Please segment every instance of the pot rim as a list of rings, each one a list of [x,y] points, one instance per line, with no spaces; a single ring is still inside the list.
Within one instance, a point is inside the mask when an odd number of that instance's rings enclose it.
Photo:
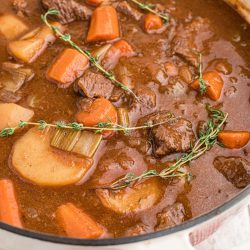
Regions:
[[[186,230],[203,223],[228,210],[239,203],[245,198],[250,195],[250,186],[248,186],[239,193],[234,197],[223,204],[217,207],[209,212],[204,214],[200,216],[189,220],[177,226],[146,234],[130,237],[115,238],[101,239],[82,239],[66,237],[62,236],[58,236],[36,232],[14,227],[10,225],[0,222],[0,229],[2,229],[25,237],[43,241],[60,244],[80,246],[101,246],[118,245],[129,244],[161,237]]]

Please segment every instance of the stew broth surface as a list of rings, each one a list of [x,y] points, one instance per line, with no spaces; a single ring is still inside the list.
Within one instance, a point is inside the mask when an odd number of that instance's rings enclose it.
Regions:
[[[220,107],[229,114],[226,130],[236,130],[249,131],[250,117],[249,93],[250,79],[250,30],[246,23],[229,7],[221,1],[211,0],[195,0],[191,1],[183,0],[150,0],[149,2],[163,4],[175,20],[166,30],[159,34],[148,34],[143,31],[141,22],[118,12],[122,36],[133,47],[138,56],[121,59],[115,69],[120,65],[126,66],[133,76],[136,82],[136,88],[150,88],[156,95],[156,106],[145,112],[129,112],[133,126],[141,118],[150,113],[162,110],[167,110],[190,121],[195,132],[199,120],[207,120],[207,113],[203,106],[207,103]],[[213,163],[216,156],[228,156],[240,157],[249,161],[250,144],[241,149],[227,149],[216,145],[197,160],[191,161],[189,170],[194,177],[190,183],[186,183],[181,192],[177,182],[166,185],[163,180],[159,180],[163,194],[160,201],[149,209],[137,213],[119,214],[103,206],[103,205],[92,186],[108,183],[132,170],[126,168],[130,163],[133,171],[140,173],[157,163],[161,169],[164,162],[175,159],[178,154],[170,154],[162,158],[156,158],[142,153],[135,147],[130,147],[125,136],[118,133],[103,140],[94,157],[94,162],[87,181],[83,180],[79,184],[62,187],[41,187],[28,182],[15,172],[10,161],[13,145],[29,129],[21,129],[13,136],[0,139],[0,179],[7,178],[13,180],[23,223],[27,229],[53,234],[64,235],[64,231],[58,224],[55,217],[55,211],[62,204],[70,202],[82,209],[107,230],[109,237],[120,237],[126,235],[134,235],[128,230],[136,225],[146,225],[148,232],[153,230],[157,223],[157,216],[164,208],[177,202],[182,203],[185,209],[185,220],[201,215],[222,204],[237,194],[240,190],[229,181],[214,167]],[[181,81],[179,89],[170,88],[171,83],[169,79],[163,80],[166,74],[162,76],[163,65],[169,61],[171,57],[167,52],[171,45],[172,33],[177,29],[181,30],[196,17],[206,18],[209,22],[209,39],[203,43],[203,65],[204,71],[211,70],[220,62],[226,63],[231,70],[226,74],[220,74],[224,82],[221,98],[217,101],[213,101],[206,97],[199,97],[196,91],[187,88],[187,84]],[[22,97],[18,104],[33,110],[35,114],[31,121],[45,120],[52,123],[59,120],[67,122],[75,121],[75,115],[78,109],[76,103],[80,96],[74,92],[73,87],[62,89],[47,80],[45,76],[48,67],[61,50],[68,46],[58,39],[55,43],[47,48],[44,53],[28,66],[35,71],[35,77],[21,88],[19,93]],[[95,48],[97,44],[84,43],[89,25],[89,21],[76,21],[67,25],[67,29],[76,43],[89,50]],[[39,0],[28,0],[29,15],[24,18],[30,29],[42,25],[40,15],[45,12]],[[0,64],[11,59],[6,49],[7,40],[0,36]],[[14,13],[11,0],[1,2],[0,14],[7,13]],[[116,107],[130,107],[130,102],[121,100],[113,103]],[[176,56],[172,57],[173,61],[185,66],[190,67],[183,59]],[[126,164],[124,168],[117,170],[116,166],[117,162]],[[198,36],[194,38],[199,42],[205,38]],[[34,107],[30,107],[30,99],[35,101]],[[86,1],[77,1],[84,4]]]

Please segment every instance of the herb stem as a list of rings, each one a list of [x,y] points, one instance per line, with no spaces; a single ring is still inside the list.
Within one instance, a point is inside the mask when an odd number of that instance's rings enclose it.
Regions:
[[[202,133],[197,141],[191,151],[185,154],[172,165],[166,168],[159,172],[155,170],[151,170],[143,172],[142,174],[138,176],[132,173],[129,173],[123,177],[112,183],[108,186],[102,187],[96,187],[102,189],[106,189],[117,190],[122,189],[128,187],[137,182],[143,180],[154,177],[159,177],[163,179],[178,177],[180,178],[185,177],[190,177],[190,173],[182,172],[181,167],[187,164],[203,155],[207,151],[211,149],[213,145],[217,143],[217,136],[228,117],[228,113],[225,113],[219,110],[212,108],[208,106],[207,109],[213,118],[207,122],[207,127],[206,131]]]
[[[43,120],[36,122],[28,122],[20,121],[18,125],[16,127],[8,128],[3,129],[0,133],[0,138],[6,137],[14,134],[14,133],[18,128],[22,128],[28,126],[37,126],[39,130],[43,130],[48,127],[52,128],[63,129],[72,129],[76,131],[89,130],[93,131],[97,133],[101,133],[103,131],[121,131],[126,133],[127,132],[135,130],[140,130],[150,128],[164,124],[171,121],[171,119],[175,119],[173,118],[169,118],[168,120],[161,122],[153,124],[145,124],[140,126],[128,127],[124,127],[118,124],[106,122],[101,122],[97,124],[98,125],[92,127],[90,126],[85,126],[82,124],[74,122],[75,123],[70,123],[66,124],[62,122],[58,122],[55,124],[50,124],[46,122]]]
[[[199,58],[198,73],[198,80],[200,88],[200,92],[202,96],[203,95],[207,92],[207,88],[205,80],[203,78],[203,70],[202,57],[202,53],[199,53]]]
[[[101,73],[115,85],[120,88],[134,96],[136,100],[139,100],[135,93],[127,86],[121,82],[117,80],[113,73],[111,72],[106,71],[98,62],[96,58],[92,56],[90,52],[86,50],[82,50],[77,44],[72,41],[71,36],[70,34],[63,34],[58,27],[56,27],[52,25],[48,22],[48,16],[53,15],[59,15],[60,12],[56,9],[50,9],[43,15],[40,16],[43,21],[60,39],[69,44],[75,49],[82,54],[88,58],[92,66],[96,67]]]

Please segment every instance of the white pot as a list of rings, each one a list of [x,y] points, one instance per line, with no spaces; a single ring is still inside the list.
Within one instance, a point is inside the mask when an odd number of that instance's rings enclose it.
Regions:
[[[181,250],[189,250],[194,249],[191,243],[196,244],[202,241],[214,232],[226,218],[237,213],[239,209],[246,205],[250,204],[250,185],[235,197],[221,206],[204,215],[188,221],[178,226],[160,231],[149,234],[126,238],[92,240],[74,239],[70,238],[47,235],[15,228],[6,224],[0,223],[0,250],[71,250],[91,250],[95,249],[118,250],[125,250],[129,249],[134,250],[156,250],[170,248],[168,249]]]

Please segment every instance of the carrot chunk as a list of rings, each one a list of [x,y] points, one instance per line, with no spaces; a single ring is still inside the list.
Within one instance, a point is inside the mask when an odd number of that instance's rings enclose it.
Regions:
[[[111,6],[103,6],[95,9],[92,15],[90,27],[87,37],[87,42],[104,41],[108,40],[112,40],[119,37],[120,33],[119,28],[118,18],[116,10]]]
[[[207,89],[206,95],[211,99],[215,101],[219,99],[220,97],[223,86],[223,81],[218,72],[216,71],[210,71],[203,74],[203,78],[205,82]],[[191,84],[192,89],[199,90],[200,88],[199,82],[200,81],[196,80]]]
[[[243,147],[249,142],[250,138],[250,133],[246,131],[221,131],[218,135],[218,139],[226,148],[235,149],[241,148]]]
[[[56,218],[58,222],[63,228],[67,236],[79,238],[98,238],[104,234],[104,231],[102,227],[91,218],[91,217],[71,203],[67,203],[67,204],[62,205],[57,209],[56,214]]]
[[[86,126],[94,126],[98,124],[96,123],[103,122],[107,122],[112,121],[114,124],[117,120],[117,113],[116,109],[109,100],[108,100],[104,98],[97,98],[91,105],[89,110],[87,111],[80,111],[76,116],[77,121],[85,125]]]
[[[66,48],[68,49],[63,50],[61,54],[57,57],[55,61],[50,67],[47,72],[47,76],[46,74],[47,79],[56,83],[57,83],[58,87],[66,88],[70,86],[76,79],[80,77],[89,66],[89,62],[88,58],[76,50],[74,49]]]
[[[116,123],[117,121],[117,111],[116,109],[110,101],[104,98],[99,98],[94,101],[93,102],[90,107],[89,110],[80,111],[76,116],[77,121],[85,125],[86,126],[94,126],[101,122],[111,122]],[[108,135],[112,133],[111,131],[104,131],[103,134]]]
[[[93,6],[97,6],[104,2],[104,0],[86,0],[86,3]]]
[[[2,179],[4,180],[0,180],[0,219],[1,221],[14,226],[22,228],[22,223],[20,218],[19,209],[16,199],[15,192],[13,184],[10,180],[8,180]]]
[[[130,57],[135,55],[135,53],[133,49],[129,43],[124,40],[120,40],[112,45],[107,52],[104,57],[102,61],[102,63],[103,67],[107,70],[110,70],[114,68],[118,62],[121,57]]]
[[[158,16],[154,14],[148,13],[150,14],[146,14],[144,18],[144,29],[147,31],[156,30],[162,28],[163,24],[163,23],[162,19]]]

